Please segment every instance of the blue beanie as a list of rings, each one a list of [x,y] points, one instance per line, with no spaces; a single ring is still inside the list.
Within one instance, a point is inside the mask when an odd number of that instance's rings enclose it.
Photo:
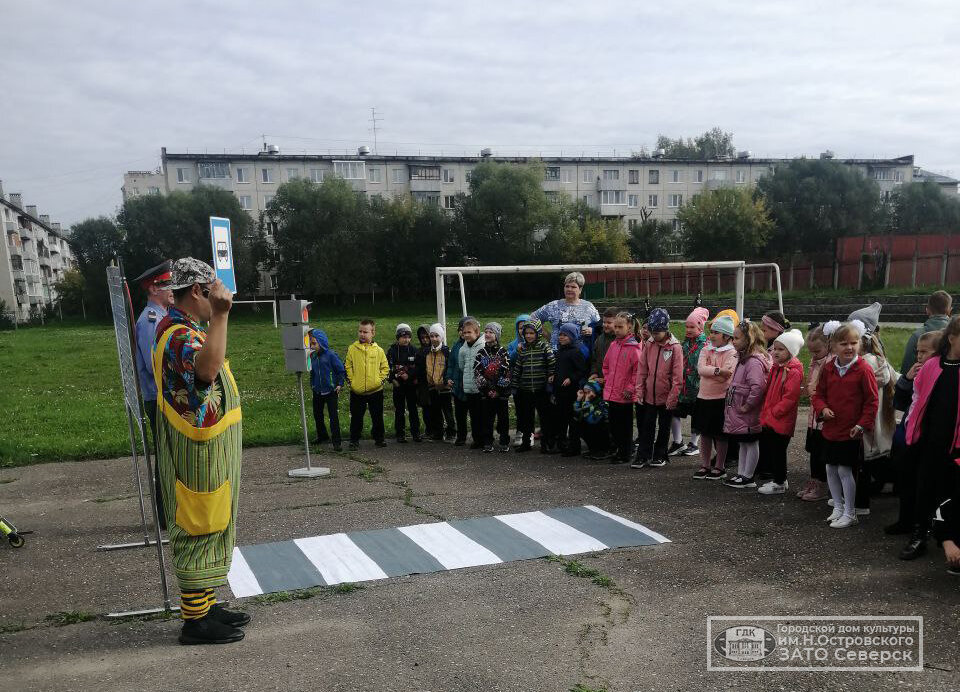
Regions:
[[[666,309],[657,307],[653,309],[650,313],[647,321],[649,330],[652,332],[656,332],[667,331],[669,327],[669,315]]]
[[[565,323],[559,327],[559,333],[565,334],[575,343],[580,337],[580,327],[574,323]]]

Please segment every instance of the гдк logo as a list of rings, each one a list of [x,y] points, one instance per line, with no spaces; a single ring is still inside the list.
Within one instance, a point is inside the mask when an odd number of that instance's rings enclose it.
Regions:
[[[775,645],[775,640],[772,634],[762,627],[749,625],[741,625],[727,628],[714,638],[714,648],[721,656],[733,661],[744,662],[761,660],[773,652]]]

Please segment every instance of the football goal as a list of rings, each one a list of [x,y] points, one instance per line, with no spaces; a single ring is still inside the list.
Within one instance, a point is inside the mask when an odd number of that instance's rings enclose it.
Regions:
[[[561,275],[574,271],[582,272],[589,281],[602,282],[602,295],[612,297],[631,296],[640,297],[679,293],[714,293],[733,292],[735,296],[735,309],[739,315],[743,316],[746,275],[751,271],[751,286],[756,286],[756,276],[761,273],[768,284],[768,288],[775,291],[781,312],[783,308],[779,265],[772,263],[748,264],[744,261],[601,264],[522,265],[436,267],[436,301],[438,322],[446,326],[447,310],[445,288],[447,277],[457,280],[459,285],[461,317],[468,314],[464,277],[497,274],[502,275],[532,273]]]

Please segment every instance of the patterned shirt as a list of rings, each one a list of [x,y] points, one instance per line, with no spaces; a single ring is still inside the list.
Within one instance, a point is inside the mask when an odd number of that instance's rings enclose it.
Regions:
[[[596,308],[591,302],[581,299],[575,304],[569,304],[563,299],[557,299],[543,306],[530,315],[542,322],[550,322],[552,326],[551,337],[551,346],[556,349],[559,330],[562,325],[568,323],[573,323],[582,328],[600,321],[600,316]]]
[[[223,391],[219,377],[213,384],[197,380],[194,370],[195,357],[203,346],[206,334],[204,329],[188,314],[172,306],[156,328],[157,344],[169,328],[173,328],[173,332],[166,344],[162,355],[161,368],[162,377],[161,384],[163,396],[166,403],[191,425],[198,428],[205,428],[216,424],[222,417]]]

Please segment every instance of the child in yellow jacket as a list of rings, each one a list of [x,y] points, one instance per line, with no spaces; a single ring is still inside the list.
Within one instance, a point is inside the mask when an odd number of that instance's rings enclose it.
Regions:
[[[359,321],[357,340],[349,346],[344,363],[347,377],[350,387],[350,450],[358,450],[365,412],[369,407],[372,423],[372,435],[378,447],[386,447],[384,428],[383,409],[384,399],[383,388],[389,374],[389,367],[386,355],[382,348],[374,342],[375,332],[375,322],[371,318]]]

